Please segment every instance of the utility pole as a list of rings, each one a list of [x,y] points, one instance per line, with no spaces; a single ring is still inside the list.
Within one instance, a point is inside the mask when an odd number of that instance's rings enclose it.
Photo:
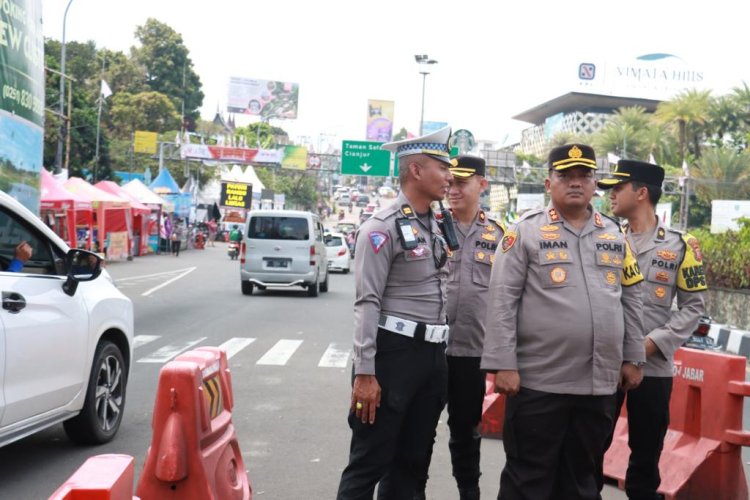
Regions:
[[[437,61],[433,59],[429,59],[428,55],[423,54],[421,55],[415,55],[416,62],[420,65],[426,65],[420,73],[423,77],[422,96],[421,109],[420,122],[419,135],[422,136],[423,134],[424,114],[425,94],[426,81],[426,77],[430,72],[426,70],[429,65],[437,64]]]
[[[65,73],[66,59],[66,20],[69,8],[73,0],[69,0],[64,12],[63,21],[61,45],[60,70],[61,75],[59,89],[59,115],[61,119],[55,157],[54,173],[58,174],[62,171],[63,155],[63,146],[67,132],[67,124],[64,118],[65,114],[65,97],[64,86],[66,77]]]

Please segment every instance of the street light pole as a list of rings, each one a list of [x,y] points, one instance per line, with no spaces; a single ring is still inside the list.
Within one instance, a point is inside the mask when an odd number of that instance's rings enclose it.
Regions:
[[[67,130],[64,111],[64,90],[65,76],[66,54],[66,20],[69,8],[73,0],[69,0],[64,12],[61,45],[61,74],[59,90],[59,114],[61,120],[54,167],[56,175],[62,171],[63,149],[63,145]]]
[[[419,135],[422,136],[423,134],[424,114],[425,94],[426,81],[426,77],[429,73],[426,67],[420,73],[423,77],[422,96],[421,109],[420,122]],[[415,59],[418,64],[423,65],[429,65],[436,64],[438,61],[429,58],[425,53],[421,55],[415,55]]]

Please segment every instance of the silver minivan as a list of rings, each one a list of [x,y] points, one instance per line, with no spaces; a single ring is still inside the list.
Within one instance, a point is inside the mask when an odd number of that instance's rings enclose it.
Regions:
[[[269,287],[284,287],[301,286],[307,289],[308,296],[317,296],[319,292],[328,292],[327,256],[323,236],[323,227],[318,216],[310,212],[287,210],[254,210],[248,214],[241,251],[241,289],[243,294],[251,295],[255,286],[261,291]]]

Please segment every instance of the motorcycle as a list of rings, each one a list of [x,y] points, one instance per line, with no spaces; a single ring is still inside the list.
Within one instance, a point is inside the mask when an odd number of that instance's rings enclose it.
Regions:
[[[228,246],[227,253],[231,260],[235,260],[238,258],[239,254],[240,246],[239,242],[234,241],[230,241]]]

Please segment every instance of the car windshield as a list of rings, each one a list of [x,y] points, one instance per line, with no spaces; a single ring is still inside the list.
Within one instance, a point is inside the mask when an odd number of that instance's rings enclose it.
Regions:
[[[334,236],[328,236],[330,237],[326,237],[325,243],[327,247],[334,247],[343,246],[342,238]]]
[[[260,216],[256,216],[251,219],[248,238],[253,239],[276,240],[309,240],[309,235],[308,222],[306,218],[298,217]]]

